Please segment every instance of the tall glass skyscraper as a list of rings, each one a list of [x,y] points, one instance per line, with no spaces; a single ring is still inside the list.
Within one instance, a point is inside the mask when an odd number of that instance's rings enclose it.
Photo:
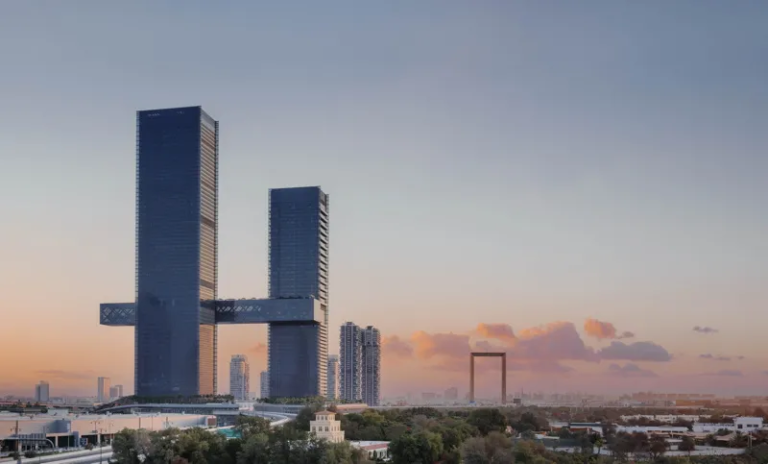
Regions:
[[[137,277],[135,348],[135,393],[144,396],[213,394],[216,390],[216,347],[217,337],[214,302],[217,289],[218,123],[199,107],[138,111],[137,118]]]
[[[371,326],[367,326],[361,333],[362,350],[361,383],[362,401],[370,406],[379,406],[381,397],[380,390],[380,371],[381,349],[381,338],[379,330]]]
[[[340,399],[351,402],[361,401],[362,397],[362,335],[360,327],[350,321],[340,327]]]
[[[327,390],[328,314],[329,198],[319,187],[270,189],[269,268],[269,299],[298,299],[313,298],[319,302],[323,321],[271,322],[269,326],[268,364],[269,378],[269,393],[271,397],[300,397],[325,395]]]

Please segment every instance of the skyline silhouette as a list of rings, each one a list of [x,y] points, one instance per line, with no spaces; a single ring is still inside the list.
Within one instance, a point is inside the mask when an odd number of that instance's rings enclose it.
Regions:
[[[52,394],[93,394],[99,375],[130,388],[133,384],[133,331],[99,327],[95,309],[101,301],[131,301],[135,290],[135,111],[150,108],[202,105],[221,122],[219,296],[267,296],[267,189],[320,184],[334,200],[330,250],[330,354],[338,351],[339,326],[348,321],[380,328],[383,340],[382,396],[468,386],[468,349],[501,348],[509,353],[508,389],[710,391],[720,393],[766,393],[768,365],[762,328],[768,324],[768,260],[767,175],[768,169],[767,6],[761,2],[726,3],[681,1],[661,9],[654,3],[531,4],[494,2],[481,6],[459,1],[291,6],[193,2],[109,4],[85,0],[77,10],[63,3],[3,2],[0,6],[0,51],[5,58],[0,84],[7,91],[0,113],[1,194],[0,280],[6,284],[0,351],[0,393],[31,394],[37,381],[49,380]],[[234,354],[249,354],[254,390],[267,356],[265,327],[223,327],[219,336],[219,391],[228,391],[227,360]],[[478,393],[499,384],[493,361],[478,364]]]

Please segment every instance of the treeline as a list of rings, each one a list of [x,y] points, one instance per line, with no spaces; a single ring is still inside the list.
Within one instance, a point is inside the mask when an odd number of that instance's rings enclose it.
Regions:
[[[309,464],[369,464],[362,451],[352,448],[349,443],[333,444],[316,439],[306,432],[291,426],[279,427],[270,427],[269,421],[263,418],[240,416],[235,427],[242,438],[228,439],[222,435],[202,428],[193,428],[185,430],[169,429],[158,432],[126,429],[116,434],[112,444],[113,452],[113,461],[119,464]]]
[[[265,404],[294,405],[322,405],[329,401],[323,396],[311,396],[309,397],[281,397],[263,398],[257,399],[257,402]],[[362,400],[354,401],[350,401],[339,399],[330,402],[334,404],[353,404],[362,403]]]
[[[106,409],[118,406],[137,404],[195,404],[218,403],[233,403],[235,398],[231,395],[196,395],[186,396],[182,395],[174,396],[138,396],[134,395],[120,398],[112,402],[101,405],[96,410]]]

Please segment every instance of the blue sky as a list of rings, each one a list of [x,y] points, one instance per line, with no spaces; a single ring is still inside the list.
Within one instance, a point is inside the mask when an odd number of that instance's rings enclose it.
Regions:
[[[766,205],[768,198],[768,6],[761,1],[420,2],[98,2],[0,2],[0,147],[3,226],[0,230],[0,273],[7,304],[26,310],[8,321],[28,338],[0,338],[0,345],[66,343],[65,331],[86,330],[98,343],[115,344],[111,359],[132,363],[130,332],[98,327],[95,315],[99,301],[130,300],[133,294],[135,110],[200,104],[221,123],[220,295],[259,296],[266,295],[267,192],[272,186],[321,185],[332,201],[332,325],[349,320],[405,336],[414,330],[463,332],[482,322],[528,327],[551,321],[598,317],[660,343],[681,356],[711,348],[690,333],[692,325],[718,326],[723,344],[738,352],[766,348],[760,334],[766,323],[768,260]],[[264,339],[264,328],[225,328],[223,350],[226,356]],[[51,322],[61,332],[28,333],[42,320]],[[71,348],[73,358],[87,352],[85,346]]]

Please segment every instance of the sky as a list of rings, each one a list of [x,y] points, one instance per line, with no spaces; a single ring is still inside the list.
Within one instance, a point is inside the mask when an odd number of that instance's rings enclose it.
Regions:
[[[468,387],[468,351],[500,350],[509,353],[509,390],[606,391],[708,391],[726,394],[767,393],[768,257],[768,27],[768,5],[760,0],[726,1],[567,2],[453,1],[210,2],[198,1],[69,2],[8,0],[0,3],[0,216],[0,277],[3,299],[0,321],[0,392],[31,395],[38,380],[50,381],[52,395],[95,394],[97,375],[133,389],[133,330],[98,326],[98,304],[134,298],[135,112],[141,109],[199,105],[220,122],[219,294],[223,297],[266,297],[268,188],[319,184],[331,196],[331,353],[338,351],[338,326],[347,321],[378,327],[384,336],[382,384],[384,396]],[[219,388],[228,390],[228,359],[235,353],[250,355],[253,391],[266,364],[265,326],[230,326],[219,329]],[[492,360],[477,361],[481,391],[494,392],[500,376]]]

